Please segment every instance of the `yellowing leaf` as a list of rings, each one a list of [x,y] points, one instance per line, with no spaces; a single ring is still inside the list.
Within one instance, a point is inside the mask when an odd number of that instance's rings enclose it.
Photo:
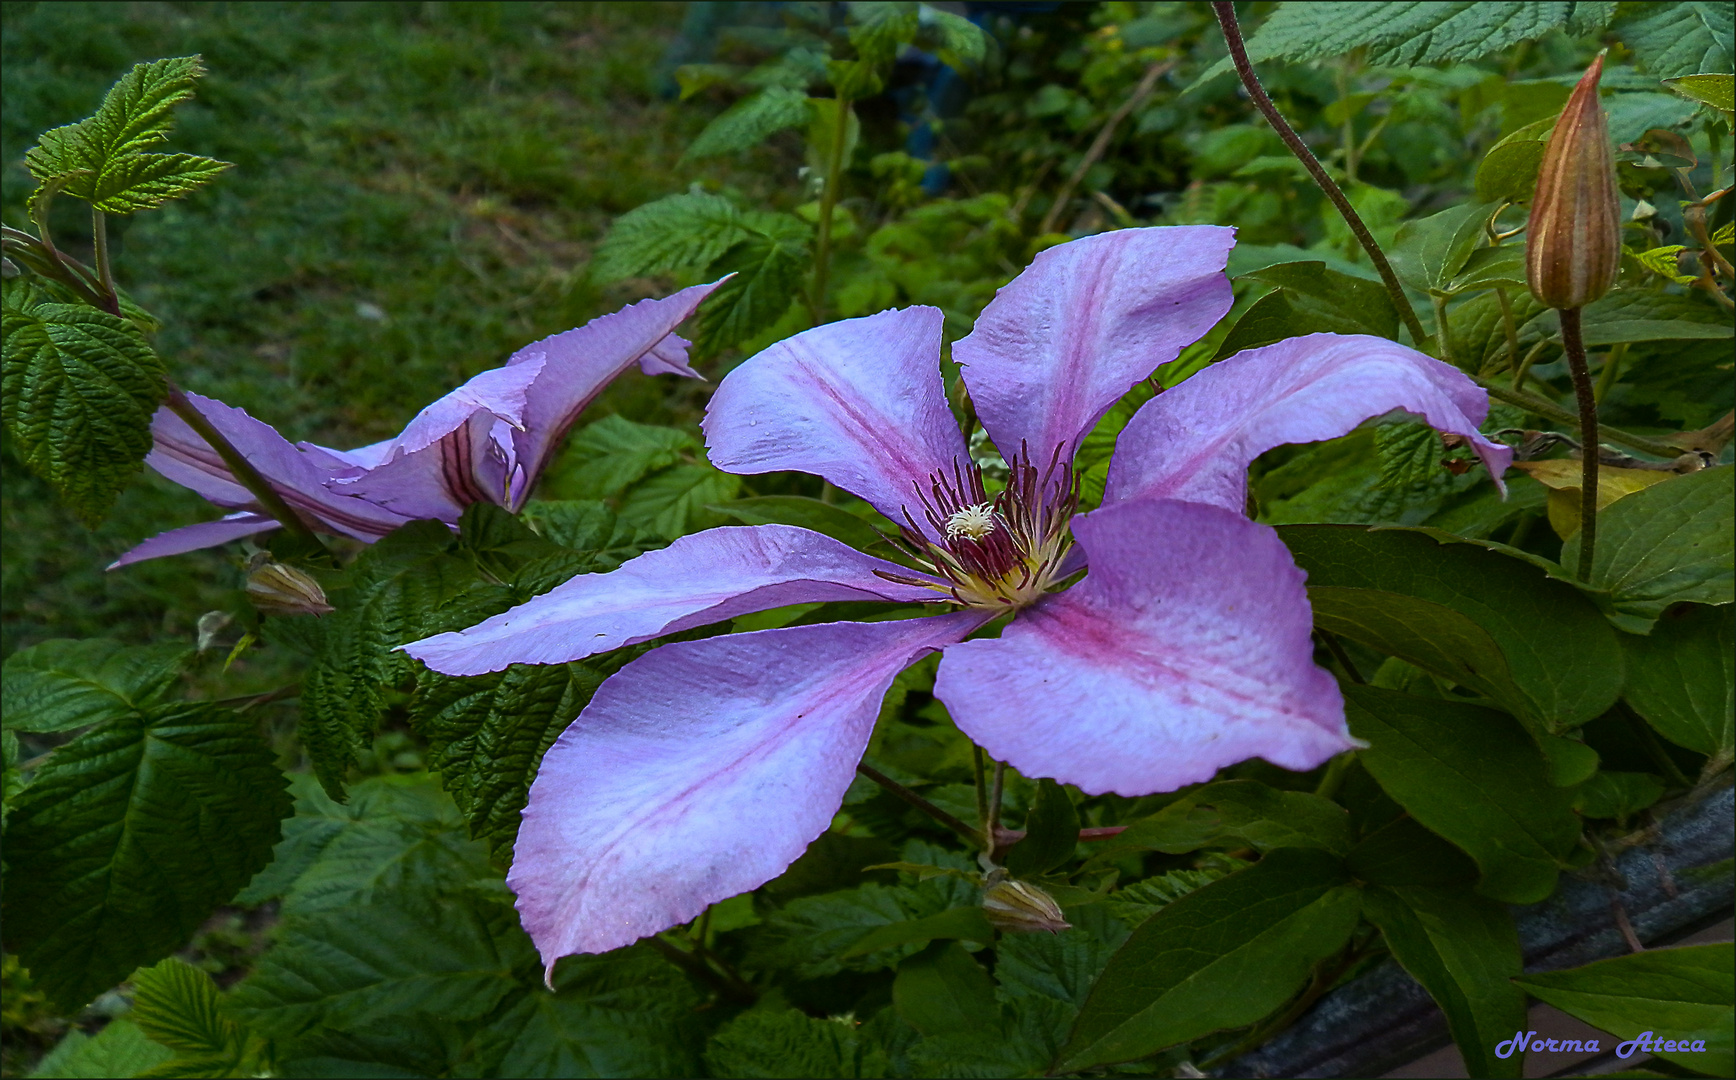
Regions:
[[[1513,467],[1525,472],[1550,489],[1547,506],[1548,515],[1552,528],[1564,539],[1579,531],[1580,523],[1582,462],[1568,459],[1554,459],[1545,461],[1514,462]],[[1676,477],[1675,473],[1663,470],[1617,468],[1605,465],[1599,468],[1597,508],[1601,511],[1620,499],[1652,485]]]

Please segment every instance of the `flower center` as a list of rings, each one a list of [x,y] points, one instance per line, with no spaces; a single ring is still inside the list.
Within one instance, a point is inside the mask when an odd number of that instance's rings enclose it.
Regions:
[[[1058,579],[1060,567],[1072,543],[1068,523],[1078,504],[1078,487],[1072,470],[1061,465],[1059,447],[1045,469],[1034,468],[1024,447],[1008,464],[1007,486],[991,498],[984,488],[982,466],[973,463],[932,474],[926,493],[919,485],[914,490],[929,528],[921,528],[907,505],[900,541],[920,567],[947,583],[942,587],[913,579],[891,579],[928,586],[967,606],[997,610],[1014,610],[1038,600]]]

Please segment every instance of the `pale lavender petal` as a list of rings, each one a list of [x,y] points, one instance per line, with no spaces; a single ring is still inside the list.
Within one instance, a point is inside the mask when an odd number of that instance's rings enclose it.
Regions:
[[[310,454],[321,455],[333,459],[333,475],[339,477],[354,476],[385,463],[391,456],[397,441],[395,437],[350,450],[339,450],[304,441],[298,442],[297,447]]]
[[[1238,511],[1245,507],[1247,466],[1260,454],[1279,445],[1320,441],[1342,436],[1366,420],[1398,409],[1418,415],[1438,430],[1464,436],[1500,485],[1512,450],[1489,440],[1476,431],[1488,412],[1488,395],[1456,368],[1400,344],[1374,336],[1319,333],[1241,352],[1204,370],[1146,403],[1122,432],[1108,474],[1104,504],[1152,498],[1207,503]]]
[[[974,331],[952,347],[980,420],[1005,457],[1026,446],[1033,462],[1043,466],[1061,446],[1064,460],[1071,460],[1080,440],[1127,390],[1204,335],[1233,305],[1232,289],[1223,272],[1235,231],[1226,227],[1200,225],[1127,229],[1076,240],[1041,252],[1029,267],[999,292],[976,321]]]
[[[165,478],[195,492],[218,506],[233,508],[249,505],[254,501],[253,496],[235,480],[216,452],[190,427],[166,406],[161,406],[154,415],[152,422],[153,447],[144,462]]]
[[[135,546],[109,565],[106,569],[113,570],[135,563],[211,547],[281,527],[275,519],[265,515],[249,512],[242,512],[214,521],[187,526],[162,533]]]
[[[963,438],[947,404],[939,364],[943,315],[936,307],[914,307],[823,325],[779,342],[744,362],[721,381],[703,420],[711,461],[726,472],[753,474],[790,470],[814,473],[861,497],[894,521],[903,521],[902,507],[909,506],[920,521],[916,489],[928,490],[930,474],[969,462]]]
[[[393,442],[392,451],[400,453],[411,453],[430,446],[465,424],[480,410],[513,426],[522,428],[527,394],[547,362],[541,358],[525,362],[484,371],[422,410]]]
[[[984,621],[980,612],[963,613],[883,623],[840,623],[777,629],[666,645],[635,661],[610,679],[546,754],[529,795],[508,878],[523,922],[549,968],[564,954],[606,952],[689,920],[715,902],[757,887],[780,874],[831,824],[873,728],[883,694],[900,669],[929,652],[958,641]]]
[[[540,360],[544,365],[526,400],[522,431],[516,437],[517,456],[533,484],[555,448],[580,413],[605,386],[632,365],[649,359],[647,370],[692,374],[686,363],[685,343],[672,333],[722,281],[686,288],[666,298],[644,300],[578,327],[525,346],[508,360],[508,368]]]
[[[456,525],[466,505],[485,501],[508,507],[511,503],[507,480],[515,466],[512,428],[489,411],[475,410],[467,420],[432,443],[409,453],[399,449],[390,460],[357,476],[330,480],[326,486],[335,492],[363,499],[411,519],[434,519]]]
[[[435,670],[454,675],[471,675],[500,670],[514,663],[562,663],[743,614],[798,603],[875,600],[921,602],[941,599],[942,592],[882,579],[875,570],[914,580],[923,575],[862,553],[834,539],[801,528],[775,525],[724,527],[682,537],[668,547],[639,556],[612,572],[578,576],[542,595],[466,630],[441,634],[405,645],[403,650]]]
[[[1074,518],[1075,534],[1090,556],[1090,574],[1068,591],[1049,596],[1018,615],[998,639],[979,639],[948,648],[934,688],[961,730],[992,755],[1031,777],[1050,777],[1095,794],[1148,795],[1207,780],[1221,768],[1256,756],[1295,771],[1309,769],[1351,746],[1339,687],[1312,659],[1311,614],[1301,573],[1272,529],[1216,507],[1169,501],[1131,503]]]
[[[675,334],[670,334],[643,356],[640,360],[641,371],[647,375],[671,374],[691,378],[702,379],[701,374],[689,365],[687,351],[692,342]]]

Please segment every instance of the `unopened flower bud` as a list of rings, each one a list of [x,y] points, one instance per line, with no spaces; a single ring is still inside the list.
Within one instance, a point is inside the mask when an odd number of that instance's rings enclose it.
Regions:
[[[1528,284],[1533,294],[1545,305],[1559,309],[1579,309],[1604,295],[1614,285],[1620,260],[1620,206],[1607,122],[1597,95],[1604,57],[1599,56],[1575,87],[1547,143],[1536,186],[1527,231],[1526,258]]]
[[[1042,890],[1025,882],[1005,877],[1004,870],[990,873],[986,882],[982,900],[982,908],[989,923],[997,929],[1008,932],[1030,932],[1045,931],[1056,933],[1070,927],[1057,903]]]
[[[263,613],[281,615],[321,615],[333,612],[319,583],[306,573],[293,567],[272,561],[261,561],[253,568],[247,579],[245,590],[250,602]]]

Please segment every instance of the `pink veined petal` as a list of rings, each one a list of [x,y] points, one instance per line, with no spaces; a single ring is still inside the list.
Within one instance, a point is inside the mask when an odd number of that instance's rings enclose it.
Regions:
[[[685,342],[672,333],[722,281],[688,287],[668,297],[641,301],[579,327],[525,346],[508,360],[508,368],[542,359],[544,366],[527,397],[523,418],[524,430],[516,435],[517,456],[529,478],[526,493],[573,422],[602,389],[635,362],[648,371],[696,375],[686,363]]]
[[[833,820],[871,733],[884,692],[898,672],[925,653],[958,641],[984,621],[981,612],[962,613],[882,623],[839,623],[776,629],[666,645],[638,659],[604,683],[588,706],[547,752],[530,792],[508,879],[524,924],[548,968],[564,954],[604,952],[694,918],[712,903],[754,888],[782,873]]]
[[[527,362],[484,371],[422,410],[392,443],[390,448],[396,453],[410,453],[429,447],[468,422],[480,411],[522,429],[528,391],[547,363],[545,359],[534,359]]]
[[[334,492],[363,499],[410,519],[431,519],[456,524],[467,505],[485,501],[509,506],[508,478],[511,465],[513,429],[489,411],[475,410],[467,420],[432,443],[412,452],[398,451],[390,460],[353,478],[329,480],[326,486]]]
[[[876,569],[912,579],[923,575],[859,552],[834,539],[801,528],[775,525],[718,528],[682,537],[668,547],[639,556],[610,573],[582,575],[504,613],[465,630],[432,636],[403,646],[404,651],[444,674],[471,675],[500,670],[514,663],[561,663],[743,614],[792,604],[842,600],[935,601],[941,594],[926,588],[898,583],[875,576]]]
[[[721,381],[703,420],[711,462],[726,472],[753,474],[790,470],[814,473],[865,499],[894,521],[903,522],[902,506],[917,507],[916,489],[927,490],[931,473],[968,462],[966,446],[946,401],[939,363],[943,315],[934,307],[915,307],[826,324],[779,342],[741,364]]]
[[[1176,499],[1215,505],[1240,512],[1245,507],[1247,466],[1257,455],[1282,444],[1313,442],[1343,436],[1365,420],[1399,409],[1421,416],[1436,429],[1461,435],[1470,443],[1499,485],[1512,451],[1487,439],[1476,430],[1488,413],[1488,395],[1456,368],[1392,341],[1371,336],[1318,333],[1244,351],[1207,368],[1145,404],[1122,432],[1108,475],[1104,505],[1142,499]]]
[[[106,568],[112,570],[139,562],[215,546],[280,527],[275,519],[262,514],[242,512],[214,521],[195,524],[164,532],[137,545],[125,553]]]
[[[1033,462],[1043,466],[1060,446],[1064,460],[1071,460],[1080,440],[1122,395],[1207,332],[1233,305],[1232,289],[1223,272],[1235,230],[1202,225],[1127,229],[1076,240],[1041,252],[1027,269],[1002,289],[979,317],[972,333],[952,347],[981,422],[1004,456],[1016,454],[1024,443]]]
[[[998,639],[974,640],[947,648],[934,689],[960,728],[989,753],[1029,776],[1053,778],[1095,794],[1145,795],[1209,779],[1218,769],[1257,756],[1288,769],[1307,770],[1351,746],[1338,685],[1312,658],[1311,615],[1301,573],[1272,529],[1216,507],[1169,501],[1131,503],[1074,517],[1074,532],[1089,554],[1091,571],[1080,583],[1021,612]]]

